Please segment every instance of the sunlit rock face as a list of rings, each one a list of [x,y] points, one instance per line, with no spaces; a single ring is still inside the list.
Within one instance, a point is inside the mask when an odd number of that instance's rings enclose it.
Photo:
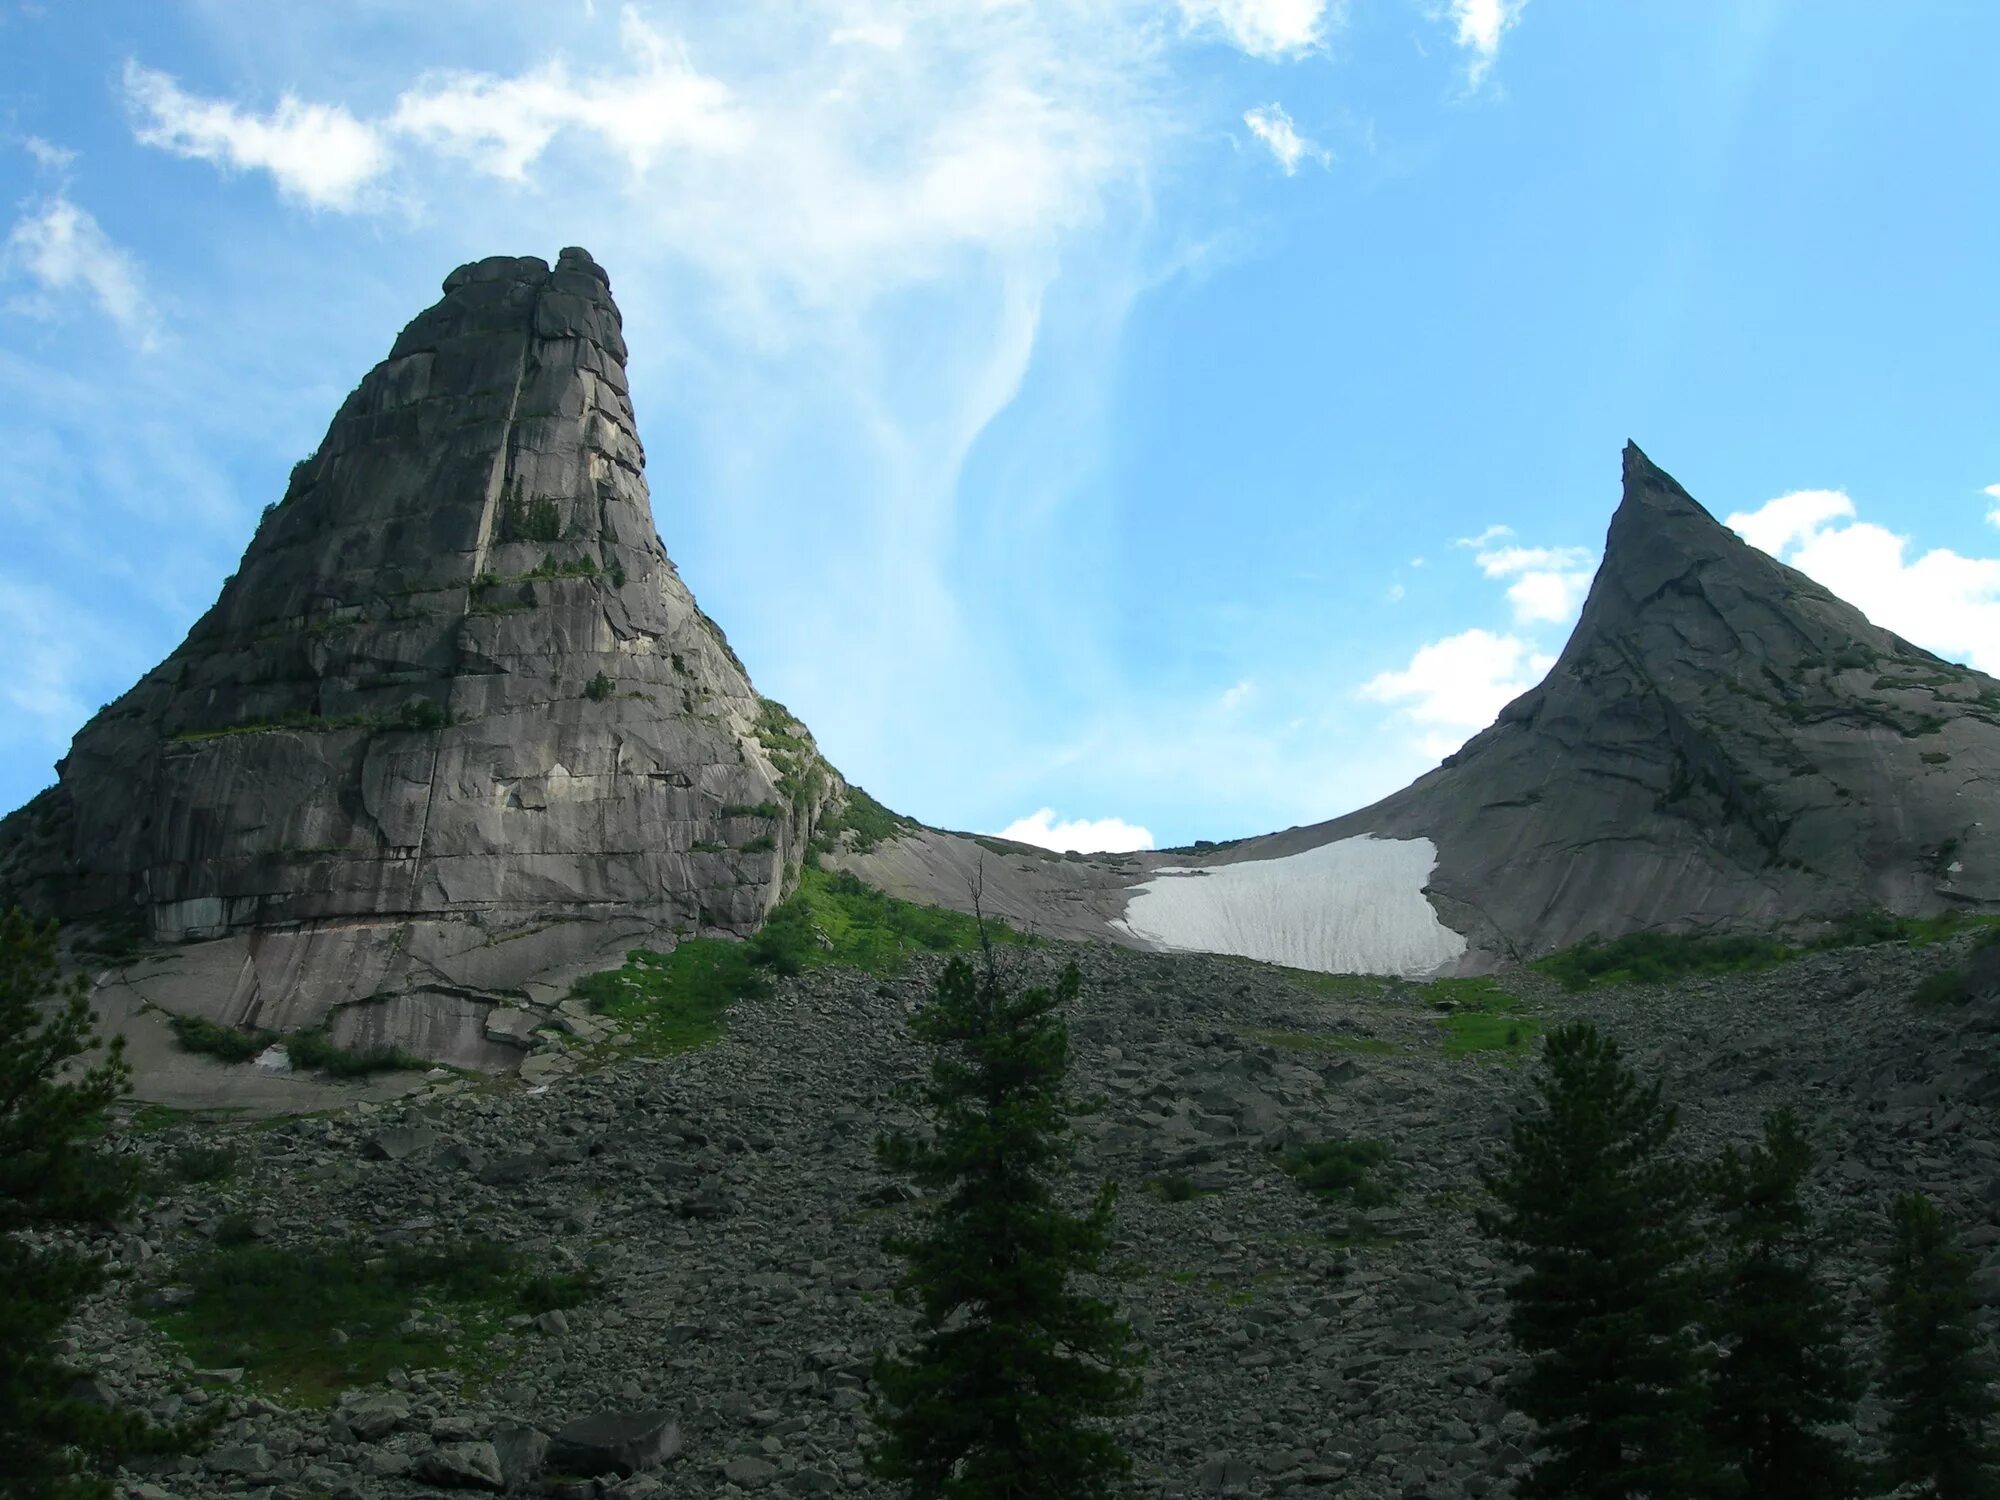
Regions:
[[[627,390],[621,320],[604,270],[573,248],[552,268],[537,258],[493,258],[459,268],[341,407],[322,442],[261,521],[238,570],[180,648],[79,732],[56,786],[0,827],[0,886],[51,915],[134,920],[156,941],[225,941],[228,952],[188,958],[217,1018],[277,1028],[311,1023],[360,998],[383,1002],[341,1021],[350,1032],[483,1059],[482,1002],[646,933],[752,930],[779,897],[826,799],[839,791],[801,725],[757,697],[739,661],[681,581],[656,532]]]
[[[1436,770],[1376,805],[1321,823],[1195,851],[1060,862],[932,834],[909,834],[849,863],[903,894],[963,905],[976,866],[984,905],[1054,932],[1094,931],[1123,941],[1237,953],[1310,967],[1410,973],[1440,945],[1403,903],[1414,891],[1463,949],[1448,961],[1467,971],[1638,930],[1808,932],[1819,919],[1869,908],[1910,915],[2000,908],[2000,681],[1921,651],[1731,533],[1635,447],[1629,447],[1602,563],[1575,631],[1548,677]],[[1376,877],[1342,867],[1367,841],[1436,851],[1427,874]]]
[[[1359,833],[1432,839],[1439,853],[1428,887],[1442,919],[1470,939],[1475,963],[1535,955],[1587,938],[1647,929],[1756,931],[1872,907],[1908,914],[2000,908],[2000,682],[1922,651],[1726,529],[1633,445],[1626,448],[1623,498],[1610,524],[1603,561],[1574,633],[1550,674],[1436,770],[1373,808],[1231,851],[1252,857]]]

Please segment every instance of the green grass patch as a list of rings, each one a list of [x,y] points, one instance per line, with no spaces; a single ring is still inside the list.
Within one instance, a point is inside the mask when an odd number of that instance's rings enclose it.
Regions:
[[[1446,1056],[1494,1052],[1514,1058],[1524,1056],[1541,1030],[1541,1022],[1526,1010],[1522,1001],[1488,976],[1435,980],[1418,987],[1418,991],[1443,1013],[1439,1017]]]
[[[1310,1143],[1291,1149],[1281,1159],[1282,1168],[1304,1189],[1329,1202],[1336,1202],[1363,1209],[1381,1206],[1393,1200],[1396,1191],[1381,1172],[1389,1157],[1387,1145],[1377,1139],[1355,1138]]]
[[[1529,967],[1557,979],[1567,990],[1582,991],[1605,983],[1655,984],[1699,974],[1746,973],[1767,969],[1794,956],[1796,949],[1766,937],[1640,932],[1606,942],[1587,941],[1533,962]]]
[[[915,953],[975,952],[979,944],[979,925],[972,916],[897,900],[871,888],[849,873],[807,868],[796,893],[772,913],[761,930],[747,941],[703,938],[685,940],[669,952],[631,949],[623,967],[585,977],[573,989],[598,1013],[623,1023],[634,1035],[634,1048],[646,1055],[672,1055],[718,1040],[729,1005],[768,996],[773,978],[832,964],[885,976],[901,972]],[[1029,940],[990,918],[986,930],[995,943],[1018,944]]]
[[[178,1280],[193,1293],[185,1306],[149,1316],[200,1365],[243,1368],[251,1382],[306,1405],[328,1405],[343,1389],[380,1382],[392,1368],[476,1368],[478,1348],[498,1332],[505,1315],[576,1305],[598,1290],[590,1278],[535,1276],[518,1254],[485,1241],[426,1248],[374,1248],[360,1241],[296,1248],[219,1241],[217,1246],[181,1268]],[[405,1327],[418,1308],[448,1315],[459,1328]]]
[[[1586,942],[1535,961],[1529,967],[1558,979],[1566,989],[1577,991],[1612,983],[1652,984],[1702,974],[1758,972],[1806,953],[1897,942],[1926,947],[1981,928],[2000,932],[2000,918],[1949,911],[1933,917],[1903,917],[1874,909],[1841,914],[1831,919],[1827,931],[1803,946],[1791,946],[1768,937],[1646,933],[1632,934],[1608,943]]]

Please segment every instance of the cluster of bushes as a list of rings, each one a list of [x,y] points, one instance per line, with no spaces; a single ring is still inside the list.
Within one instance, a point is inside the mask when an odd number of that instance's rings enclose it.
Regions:
[[[381,1072],[424,1068],[429,1064],[390,1045],[351,1050],[334,1044],[325,1026],[286,1034],[271,1031],[223,1026],[200,1017],[176,1015],[169,1024],[181,1049],[215,1057],[225,1062],[240,1063],[254,1059],[274,1044],[282,1043],[293,1068],[315,1070],[337,1078],[357,1079]]]

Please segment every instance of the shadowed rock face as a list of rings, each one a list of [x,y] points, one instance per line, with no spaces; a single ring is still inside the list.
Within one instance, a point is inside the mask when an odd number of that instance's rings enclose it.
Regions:
[[[0,826],[0,885],[54,916],[136,917],[155,940],[220,940],[227,950],[189,958],[217,1018],[279,1028],[314,1023],[345,1001],[423,996],[346,1020],[352,1040],[399,1040],[450,1055],[442,1011],[518,990],[527,978],[660,931],[752,930],[778,898],[825,800],[840,791],[800,724],[756,695],[739,661],[681,581],[656,534],[627,390],[620,320],[604,271],[574,248],[552,270],[540,259],[493,258],[460,268],[341,407],[321,445],[262,519],[238,572],[175,653],[79,732],[55,787]]]
[[[1055,930],[1102,919],[1123,885],[1167,864],[1208,868],[1291,855],[1356,835],[1432,840],[1439,858],[1427,891],[1444,922],[1469,940],[1466,969],[1644,929],[1760,931],[1870,907],[1908,914],[2000,909],[2000,681],[1939,659],[1881,628],[1807,578],[1743,543],[1631,445],[1625,450],[1623,499],[1612,520],[1602,564],[1574,633],[1551,674],[1436,770],[1382,802],[1332,821],[1241,842],[1194,858],[1153,855],[1095,869],[1013,857],[987,859],[985,901],[997,910],[1022,902],[1046,911]],[[962,882],[926,880],[952,863],[936,835],[891,844],[853,863],[865,875],[903,893],[962,903]]]

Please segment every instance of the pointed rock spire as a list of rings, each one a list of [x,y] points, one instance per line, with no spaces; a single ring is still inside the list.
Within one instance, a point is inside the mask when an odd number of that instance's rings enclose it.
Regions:
[[[800,724],[756,694],[733,652],[683,584],[656,534],[626,380],[621,320],[604,271],[574,247],[556,262],[500,256],[460,267],[336,413],[317,452],[299,464],[216,603],[169,658],[79,732],[54,790],[9,821],[0,840],[0,882],[54,915],[129,919],[158,941],[208,940],[229,945],[214,1018],[278,1029],[316,1023],[351,1000],[386,1000],[342,1012],[345,1039],[378,1039],[475,1062],[491,1052],[474,1021],[454,1028],[439,1017],[646,934],[755,928],[797,868],[821,806],[841,788]]]

